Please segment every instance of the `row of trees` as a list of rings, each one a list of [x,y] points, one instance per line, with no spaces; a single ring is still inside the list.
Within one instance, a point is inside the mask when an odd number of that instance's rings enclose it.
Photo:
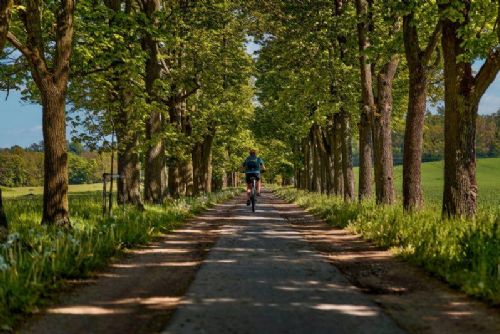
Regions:
[[[443,215],[448,216],[460,215],[473,216],[476,210],[476,122],[479,101],[500,70],[500,2],[485,0],[402,1],[356,0],[340,0],[320,1],[309,0],[297,2],[265,1],[254,9],[261,24],[257,32],[262,48],[257,64],[258,72],[257,87],[261,107],[256,111],[263,121],[256,125],[267,141],[272,138],[281,139],[294,153],[297,186],[311,190],[343,195],[346,201],[354,199],[354,181],[352,169],[352,138],[357,135],[359,151],[359,177],[358,194],[360,201],[371,196],[374,182],[377,203],[394,204],[392,127],[404,127],[403,172],[403,205],[405,210],[418,210],[423,204],[420,167],[423,153],[424,124],[428,101],[444,100],[444,135],[445,181],[443,199]]]
[[[35,186],[43,186],[43,142],[30,145],[27,149],[18,146],[14,146],[10,148],[0,149],[0,185],[8,187]],[[108,152],[92,152],[85,150],[81,144],[74,143],[70,143],[68,149],[68,176],[69,184],[87,184],[101,182],[103,172],[109,171],[111,162],[111,154]]]
[[[116,140],[118,173],[124,177],[118,181],[118,201],[142,207],[144,202],[159,203],[167,196],[188,195],[211,191],[212,185],[220,186],[225,178],[225,170],[241,158],[242,147],[253,142],[246,129],[252,114],[250,75],[253,62],[244,49],[247,18],[238,1],[152,0],[113,0],[1,1],[0,38],[4,53],[1,65],[4,88],[24,88],[25,98],[41,103],[43,112],[44,170],[43,223],[69,227],[68,186],[68,154],[66,142],[67,117],[78,130],[78,140],[93,148]],[[140,169],[144,169],[144,194],[139,193]],[[217,173],[213,176],[212,159]]]

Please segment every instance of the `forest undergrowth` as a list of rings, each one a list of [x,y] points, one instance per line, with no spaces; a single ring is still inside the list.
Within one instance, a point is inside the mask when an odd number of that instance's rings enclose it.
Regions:
[[[52,293],[65,284],[65,280],[88,277],[92,272],[106,265],[111,257],[119,255],[126,249],[146,243],[162,233],[166,233],[179,226],[189,217],[212,205],[227,200],[242,190],[237,188],[230,188],[223,191],[192,198],[186,197],[167,201],[161,206],[148,205],[142,212],[132,207],[116,207],[111,217],[102,218],[101,196],[98,192],[74,194],[70,196],[72,229],[68,232],[55,227],[40,225],[41,215],[41,196],[36,196],[6,200],[5,206],[10,225],[8,240],[0,246],[0,331],[10,331],[12,326],[22,315],[36,311],[48,298]]]
[[[391,249],[394,253],[442,278],[452,286],[460,289],[470,295],[479,297],[495,305],[500,305],[500,207],[494,202],[481,204],[475,219],[456,218],[443,220],[438,203],[429,203],[423,211],[409,213],[404,212],[401,205],[387,206],[376,205],[374,201],[344,203],[343,198],[304,191],[289,187],[274,189],[276,194],[287,201],[295,203],[322,218],[331,226],[345,228],[383,247]]]

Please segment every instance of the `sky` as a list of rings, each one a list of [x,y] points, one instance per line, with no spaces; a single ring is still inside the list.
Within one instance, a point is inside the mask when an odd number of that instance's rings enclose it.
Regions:
[[[21,96],[19,91],[10,91],[8,98],[6,100],[6,92],[0,91],[0,148],[17,145],[25,147],[42,140],[42,127],[41,106],[34,104],[29,104],[21,101]],[[496,112],[500,107],[500,75],[496,79],[489,88],[480,102],[479,109],[479,114],[490,114]],[[255,52],[260,47],[250,41],[247,45],[247,51],[251,53]],[[68,127],[68,134],[70,130]]]

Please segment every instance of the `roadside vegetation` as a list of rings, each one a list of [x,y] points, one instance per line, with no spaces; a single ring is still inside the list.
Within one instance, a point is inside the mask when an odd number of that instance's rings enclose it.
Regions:
[[[324,219],[330,226],[346,228],[383,247],[391,248],[395,253],[435,274],[468,294],[480,297],[494,304],[500,304],[500,206],[498,199],[500,195],[500,159],[479,159],[478,164],[479,207],[475,219],[457,218],[443,220],[440,210],[440,197],[442,189],[442,162],[425,163],[422,167],[423,187],[426,191],[426,208],[415,212],[404,212],[402,206],[375,205],[375,201],[353,202],[344,202],[341,197],[310,192],[293,188],[277,188],[276,192],[280,197],[297,204]],[[401,195],[396,201],[401,202]]]
[[[0,330],[7,330],[24,314],[33,312],[56,290],[65,284],[66,279],[84,278],[107,263],[110,257],[118,255],[126,249],[146,243],[159,234],[167,232],[181,225],[187,218],[216,203],[226,200],[242,190],[235,188],[229,188],[223,191],[191,198],[185,197],[169,200],[160,206],[147,206],[143,212],[131,206],[127,206],[125,212],[121,207],[115,208],[113,217],[102,218],[101,196],[94,192],[73,194],[69,196],[72,209],[72,230],[65,231],[49,225],[40,225],[41,213],[41,197],[27,198],[20,197],[6,200],[6,213],[10,223],[8,240],[0,246]]]

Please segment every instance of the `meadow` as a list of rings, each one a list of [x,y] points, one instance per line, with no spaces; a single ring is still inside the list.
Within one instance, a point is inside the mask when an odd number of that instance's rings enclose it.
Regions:
[[[377,206],[372,200],[364,203],[344,203],[342,198],[303,191],[292,188],[279,188],[275,190],[278,195],[305,208],[324,219],[331,226],[346,228],[383,247],[389,248],[396,254],[446,280],[450,285],[458,288],[471,295],[479,297],[495,305],[500,303],[500,159],[478,159],[479,210],[475,219],[456,218],[452,219],[442,219],[440,208],[442,185],[442,162],[423,163],[423,187],[425,192],[426,204],[422,211],[413,213],[404,213],[399,199],[395,206]],[[400,190],[401,178],[401,167],[395,169],[396,185]]]
[[[478,205],[500,205],[500,158],[485,158],[477,160]],[[422,185],[424,193],[424,197],[427,204],[440,206],[442,198],[443,187],[444,161],[435,161],[433,162],[427,162],[422,164]],[[402,165],[394,166],[394,183],[396,194],[400,199],[402,195]],[[358,170],[356,166],[354,169],[355,181],[357,185]]]
[[[146,206],[146,210],[140,211],[132,207],[116,208],[111,217],[102,217],[101,196],[95,185],[72,187],[69,198],[70,202],[72,230],[66,231],[41,224],[41,195],[22,196],[29,190],[21,189],[11,189],[10,195],[17,194],[17,197],[11,196],[5,199],[4,204],[9,223],[9,235],[7,241],[0,245],[0,331],[10,331],[12,327],[24,314],[28,314],[36,310],[48,300],[53,292],[65,285],[66,280],[86,277],[105,265],[111,257],[118,255],[128,248],[146,243],[159,234],[168,232],[181,224],[189,217],[214,204],[229,199],[242,189],[227,189],[221,192],[190,198],[169,199],[162,205]]]

